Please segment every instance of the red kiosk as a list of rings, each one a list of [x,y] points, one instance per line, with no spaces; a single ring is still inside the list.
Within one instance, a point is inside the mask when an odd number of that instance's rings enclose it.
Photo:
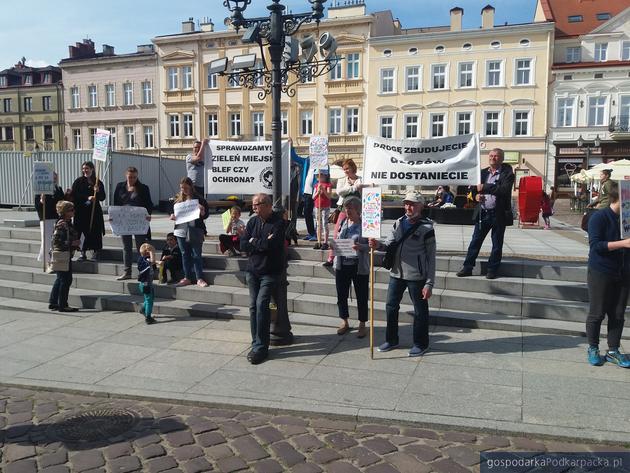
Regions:
[[[538,225],[541,205],[543,185],[541,176],[525,176],[520,179],[519,184],[519,197],[518,201],[519,207],[519,226],[532,225]]]

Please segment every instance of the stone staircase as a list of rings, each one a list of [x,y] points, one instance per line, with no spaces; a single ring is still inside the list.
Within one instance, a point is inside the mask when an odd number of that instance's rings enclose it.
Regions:
[[[583,331],[587,308],[586,267],[584,263],[566,262],[548,262],[507,257],[502,265],[499,279],[488,280],[480,274],[486,270],[483,264],[475,269],[474,277],[457,278],[455,272],[460,269],[463,259],[462,255],[438,255],[436,285],[430,303],[432,323],[440,325],[545,333],[581,335]],[[154,312],[157,316],[164,315],[248,318],[248,292],[245,281],[246,258],[227,258],[218,253],[218,241],[204,242],[204,277],[210,285],[207,289],[194,286],[180,288],[157,284]],[[304,242],[303,246],[291,247],[288,274],[288,305],[292,321],[296,323],[332,326],[338,323],[333,271],[321,265],[325,258],[325,252],[314,250]],[[19,310],[20,300],[39,303],[39,310],[45,310],[54,275],[43,272],[41,263],[36,260],[39,244],[39,229],[0,227],[0,297],[14,299],[11,303],[4,299],[3,303]],[[69,302],[76,307],[126,311],[136,311],[142,300],[136,280],[118,281],[114,277],[122,272],[122,251],[119,238],[107,234],[104,239],[103,262],[73,262],[74,280]],[[385,321],[385,303],[389,273],[379,266],[375,271],[374,314],[376,320]],[[413,313],[410,298],[406,293],[401,304],[401,313]],[[355,304],[351,301],[351,317],[357,318]]]

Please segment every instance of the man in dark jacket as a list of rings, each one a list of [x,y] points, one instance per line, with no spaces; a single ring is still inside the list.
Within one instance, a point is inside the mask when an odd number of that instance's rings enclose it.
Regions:
[[[595,212],[588,221],[589,250],[587,281],[590,303],[589,311],[586,323],[586,332],[589,346],[586,352],[590,365],[599,366],[608,361],[624,368],[630,368],[630,359],[619,351],[630,287],[630,238],[621,239],[620,218],[620,206],[618,186],[617,182],[611,182],[608,195],[610,206]],[[607,334],[608,350],[604,358],[599,352],[599,338],[602,321],[608,316]]]
[[[269,305],[272,294],[275,292],[285,265],[284,248],[285,223],[282,217],[273,211],[271,199],[269,195],[262,193],[254,196],[252,206],[256,215],[248,220],[245,232],[241,236],[241,250],[249,254],[246,277],[250,295],[250,326],[252,338],[252,349],[246,357],[251,364],[259,364],[267,358],[270,341],[270,312]]]
[[[512,190],[515,177],[511,166],[503,163],[504,159],[504,153],[502,149],[496,148],[489,152],[489,167],[481,171],[481,183],[473,188],[474,198],[478,203],[473,214],[473,219],[476,221],[472,237],[462,269],[457,273],[458,277],[471,276],[479,252],[487,234],[491,231],[492,248],[488,263],[486,278],[491,279],[497,278],[499,266],[501,262],[505,228],[513,224],[513,217],[511,203]]]

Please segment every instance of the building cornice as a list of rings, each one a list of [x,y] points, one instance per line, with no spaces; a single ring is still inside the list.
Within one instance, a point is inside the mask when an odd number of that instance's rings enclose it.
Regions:
[[[128,63],[148,61],[153,61],[157,62],[157,53],[142,53],[135,55],[124,55],[116,56],[98,57],[75,59],[64,59],[59,62],[59,67],[62,69],[68,69],[76,67],[91,66],[108,66],[112,64],[123,63]]]

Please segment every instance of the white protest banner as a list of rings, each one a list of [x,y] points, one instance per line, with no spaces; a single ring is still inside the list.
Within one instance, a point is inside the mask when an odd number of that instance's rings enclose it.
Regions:
[[[54,166],[52,162],[34,162],[33,165],[32,181],[33,193],[37,195],[42,194],[54,194]]]
[[[101,129],[97,129],[94,139],[94,144],[92,160],[105,162],[107,157],[108,147],[109,149],[110,132],[106,130]]]
[[[480,158],[479,139],[477,134],[421,140],[395,140],[369,136],[366,141],[363,177],[364,182],[383,185],[435,186],[444,184],[457,185],[474,185],[480,183]]]
[[[212,166],[206,164],[207,174],[207,192],[213,194],[245,194],[270,193],[273,189],[273,168],[272,145],[270,141],[241,142],[219,141],[214,141],[209,142],[212,156]],[[282,193],[287,195],[289,190],[290,168],[290,145],[286,140],[282,145],[282,164],[283,172]]]
[[[333,249],[335,256],[352,257],[357,258],[357,251],[353,249],[355,243],[355,239],[335,239],[331,241]]]
[[[362,237],[367,238],[381,238],[381,218],[382,196],[381,187],[366,187],[362,189]]]
[[[630,180],[624,180],[619,181],[620,211],[621,237],[623,239],[630,238]]]
[[[145,207],[129,206],[109,206],[108,211],[109,223],[113,234],[118,236],[127,235],[146,235],[149,230],[149,222],[147,219],[148,213]]]
[[[192,199],[177,203],[174,204],[174,214],[176,218],[175,222],[176,224],[185,223],[198,219],[200,216],[199,201],[196,199]]]
[[[309,148],[310,166],[311,169],[318,169],[323,168],[328,166],[328,136],[311,136],[309,144]]]

